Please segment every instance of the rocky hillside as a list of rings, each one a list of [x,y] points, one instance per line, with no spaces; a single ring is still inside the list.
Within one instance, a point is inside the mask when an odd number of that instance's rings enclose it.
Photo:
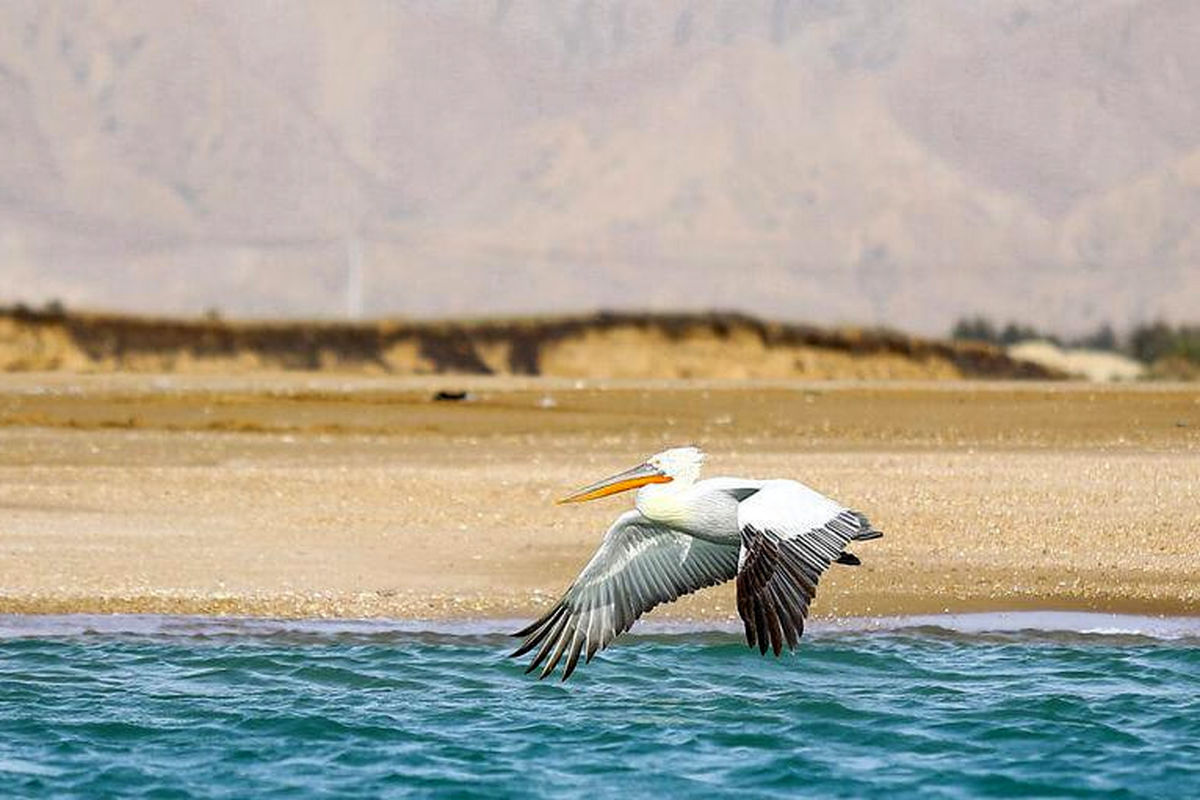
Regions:
[[[464,3],[325,2],[245,3],[41,0],[0,5],[0,302],[46,302],[164,314],[220,311],[234,316],[450,316],[615,308],[734,308],[774,317],[884,325],[935,335],[963,313],[985,312],[1065,332],[1155,319],[1191,321],[1200,285],[1200,6],[1185,0],[897,0],[736,0],[615,0],[605,3],[528,0]]]

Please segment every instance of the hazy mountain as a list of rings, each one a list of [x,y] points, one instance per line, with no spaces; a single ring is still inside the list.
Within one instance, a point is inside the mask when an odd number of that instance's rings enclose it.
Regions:
[[[879,323],[940,333],[961,313],[980,311],[1071,332],[1106,320],[1195,319],[1200,295],[1200,5],[1190,2],[842,2],[838,0],[404,3],[88,3],[9,0],[0,14],[0,301],[60,298],[71,305],[258,315],[343,314],[349,262],[362,264],[366,314],[476,314],[593,308],[734,308],[790,319]]]

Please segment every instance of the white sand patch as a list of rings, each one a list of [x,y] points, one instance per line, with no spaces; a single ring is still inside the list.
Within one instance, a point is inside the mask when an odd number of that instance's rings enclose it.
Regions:
[[[1144,365],[1132,358],[1113,352],[1085,349],[1062,348],[1048,341],[1035,340],[1018,343],[1006,349],[1010,357],[1056,369],[1094,381],[1103,382],[1135,380],[1143,376],[1145,369]]]

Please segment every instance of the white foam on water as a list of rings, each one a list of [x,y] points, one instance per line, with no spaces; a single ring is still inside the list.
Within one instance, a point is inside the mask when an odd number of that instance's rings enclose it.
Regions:
[[[829,622],[819,628],[826,630],[889,631],[924,628],[934,628],[967,634],[1031,632],[1067,633],[1124,636],[1139,636],[1163,639],[1200,638],[1200,617],[1135,615],[1097,612],[1055,611],[1013,611],[861,618],[850,618]]]
[[[51,777],[61,775],[64,770],[27,760],[7,757],[0,757],[0,773],[28,776]]]

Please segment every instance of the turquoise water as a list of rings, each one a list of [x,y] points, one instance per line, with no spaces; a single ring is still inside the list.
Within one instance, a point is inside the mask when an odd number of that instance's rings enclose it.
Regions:
[[[1086,621],[1073,629],[994,632],[968,618],[950,631],[936,619],[864,629],[825,629],[807,638],[798,654],[778,660],[751,653],[732,632],[681,631],[631,637],[578,671],[568,684],[532,681],[505,653],[511,641],[476,625],[430,633],[388,624],[306,625],[154,618],[0,618],[0,796],[184,797],[563,796],[912,797],[1041,796],[1200,797],[1200,635],[1189,620],[1130,630]]]

